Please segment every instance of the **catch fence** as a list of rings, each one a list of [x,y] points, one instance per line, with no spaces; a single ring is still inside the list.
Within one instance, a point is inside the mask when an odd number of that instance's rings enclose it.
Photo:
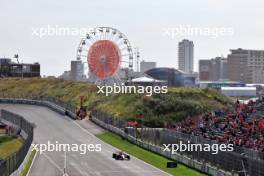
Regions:
[[[218,150],[217,154],[212,154],[215,152],[203,151],[186,151],[175,154],[169,153],[164,151],[163,144],[180,144],[180,142],[184,144],[202,144],[200,145],[208,144],[212,147],[214,145],[219,144],[215,141],[208,140],[202,137],[186,134],[171,130],[160,128],[151,128],[145,127],[137,128],[127,127],[127,122],[119,118],[115,118],[105,113],[98,111],[94,110],[92,114],[95,122],[101,126],[126,138],[132,142],[142,146],[145,148],[160,154],[169,158],[174,159],[187,165],[203,171],[203,172],[208,173],[208,168],[204,165],[197,165],[197,163],[205,163],[218,168],[214,171],[209,174],[218,175],[217,171],[220,170],[229,171],[230,173],[244,175],[246,174],[252,176],[263,176],[264,172],[264,153],[262,152],[249,149],[241,147],[235,147],[233,152],[227,151],[222,151]],[[184,159],[178,155],[184,156],[186,158]],[[195,159],[196,163],[192,163]]]
[[[16,152],[10,156],[1,160],[0,161],[0,176],[8,176],[18,169],[21,164],[24,160],[31,146],[33,139],[34,130],[34,125],[29,122],[22,117],[22,116],[9,112],[5,110],[1,110],[0,121],[5,124],[8,123],[8,124],[13,126],[18,129],[19,129],[21,135],[24,139],[24,142],[21,148]]]

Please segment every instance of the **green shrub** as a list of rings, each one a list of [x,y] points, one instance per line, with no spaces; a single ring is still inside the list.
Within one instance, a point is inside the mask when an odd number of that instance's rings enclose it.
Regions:
[[[165,120],[170,123],[177,121],[180,121],[186,118],[198,115],[215,109],[219,109],[229,105],[232,101],[230,99],[222,95],[218,92],[210,89],[188,88],[169,88],[168,94],[155,94],[150,97],[139,94],[118,94],[107,96],[97,94],[97,86],[83,82],[55,80],[35,78],[33,79],[0,79],[0,89],[1,93],[0,96],[23,97],[32,97],[32,95],[43,96],[50,96],[55,97],[79,107],[79,97],[84,95],[85,101],[84,105],[90,109],[94,108],[112,115],[118,118],[123,118],[131,120],[137,120],[142,123],[157,126],[162,126]]]

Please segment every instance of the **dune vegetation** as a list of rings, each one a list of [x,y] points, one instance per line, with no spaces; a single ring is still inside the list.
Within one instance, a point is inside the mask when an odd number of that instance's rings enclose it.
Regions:
[[[165,117],[167,121],[179,121],[183,119],[216,109],[219,109],[229,105],[231,100],[214,90],[209,89],[189,88],[169,88],[168,93],[164,94],[155,94],[151,96],[146,96],[142,94],[111,94],[109,97],[102,94],[97,94],[98,88],[94,85],[85,82],[67,81],[56,79],[50,79],[36,78],[30,79],[10,78],[8,79],[0,79],[0,97],[27,97],[25,98],[51,96],[72,104],[72,105],[79,106],[79,96],[85,96],[85,104],[89,109],[94,108],[112,115],[119,118],[132,119],[136,119],[145,123],[151,123],[155,126],[158,126],[163,123]]]

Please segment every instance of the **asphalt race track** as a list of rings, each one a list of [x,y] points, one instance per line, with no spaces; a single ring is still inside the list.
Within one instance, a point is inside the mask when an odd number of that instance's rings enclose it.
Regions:
[[[73,151],[66,153],[66,171],[69,176],[167,176],[170,175],[142,161],[132,157],[131,161],[115,161],[112,157],[113,152],[118,151],[115,148],[103,142],[93,135],[101,130],[103,130],[88,121],[74,121],[67,117],[56,113],[44,107],[25,105],[12,105],[0,104],[0,109],[4,109],[21,115],[31,122],[37,125],[34,131],[34,143],[39,144],[47,144],[49,140],[52,144],[55,144],[57,140],[60,144],[101,144],[102,148],[102,152],[88,152],[85,154],[80,154],[80,152],[73,152]],[[44,152],[42,155],[38,154],[28,176],[62,176],[63,172],[65,153],[63,152]]]

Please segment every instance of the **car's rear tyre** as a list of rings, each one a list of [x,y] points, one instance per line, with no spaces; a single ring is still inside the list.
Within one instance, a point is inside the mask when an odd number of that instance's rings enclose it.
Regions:
[[[113,152],[112,158],[116,158],[116,154],[114,153]]]

